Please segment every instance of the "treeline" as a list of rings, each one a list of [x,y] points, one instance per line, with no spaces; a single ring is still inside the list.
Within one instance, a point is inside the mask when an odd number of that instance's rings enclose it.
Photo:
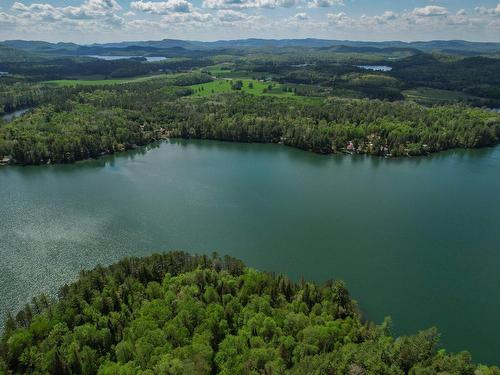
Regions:
[[[62,288],[56,301],[44,295],[37,297],[15,316],[8,315],[0,345],[0,372],[7,374],[82,374],[86,375],[137,374],[361,374],[399,375],[412,374],[499,375],[499,368],[474,365],[468,352],[453,354],[439,348],[439,336],[434,328],[409,336],[394,338],[391,334],[390,319],[378,326],[363,320],[343,281],[330,281],[321,286],[303,281],[296,283],[283,276],[263,273],[247,268],[239,261],[229,257],[192,256],[180,251],[141,258],[127,258],[106,268],[99,266],[92,271],[81,273],[77,281]]]
[[[490,99],[491,105],[500,105],[500,59],[483,57],[455,58],[451,59],[448,57],[442,56],[439,58],[433,55],[425,54],[420,54],[408,58],[397,61],[391,64],[394,68],[389,74],[401,80],[408,88],[419,87],[428,87],[447,90],[461,91],[465,93],[485,98]]]
[[[66,87],[57,87],[35,83],[31,83],[24,80],[14,80],[7,77],[0,77],[0,115],[17,110],[49,103],[63,103],[70,97],[80,90],[80,88]]]
[[[70,162],[126,149],[168,137],[211,139],[244,142],[274,142],[320,153],[347,152],[386,156],[420,155],[458,147],[470,148],[494,145],[500,138],[500,115],[490,112],[458,105],[426,108],[413,103],[366,100],[284,98],[265,96],[254,96],[236,92],[202,98],[182,97],[190,94],[190,90],[177,86],[166,85],[163,80],[101,88],[86,88],[72,94],[59,104],[44,106],[7,124],[0,125],[0,155],[14,163],[29,164]],[[183,84],[184,76],[175,78]],[[185,78],[185,84],[192,82],[192,78]],[[205,80],[206,76],[200,75],[197,80]]]
[[[290,61],[258,61],[252,63],[244,60],[236,65],[236,69],[247,70],[252,77],[263,79],[272,75],[280,83],[286,85],[303,85],[298,93],[308,96],[308,92],[313,92],[317,96],[327,96],[333,92],[337,95],[342,96],[396,101],[405,99],[400,90],[401,84],[382,73],[372,73],[367,75],[367,71],[349,63],[319,62],[297,64],[295,59],[290,56]],[[354,77],[363,76],[375,77],[375,80],[361,82]]]
[[[37,57],[29,58],[22,61],[12,61],[0,59],[0,71],[7,72],[10,74],[23,76],[35,81],[55,80],[58,79],[88,77],[121,78],[140,76],[160,72],[177,72],[188,71],[193,68],[200,68],[211,64],[212,60],[203,57],[199,58],[183,58],[168,60],[157,62],[148,62],[143,58],[137,58],[114,60],[107,60],[85,57],[58,57],[45,58],[41,59]]]
[[[380,56],[375,53],[367,53],[349,58],[337,51],[332,51],[328,60],[322,59],[303,50],[298,49],[295,54],[274,56],[264,55],[259,58],[251,57],[239,59],[236,65],[237,70],[247,71],[251,74],[263,77],[267,75],[272,75],[282,84],[301,84],[316,85],[327,88],[350,90],[350,95],[365,98],[396,101],[405,99],[401,90],[425,87],[462,92],[474,96],[463,100],[467,100],[468,104],[479,106],[485,105],[494,106],[500,106],[500,59],[477,56],[467,58],[443,55],[438,56],[424,53],[416,53],[401,59],[389,61],[384,56]],[[374,84],[363,85],[352,80],[353,74],[368,73],[355,65],[366,63],[376,65],[391,65],[393,71],[370,73],[382,78]],[[391,77],[398,80],[396,85],[385,79]]]
[[[56,106],[63,106],[66,101],[75,97],[76,94],[90,92],[103,87],[99,85],[61,86],[29,82],[25,80],[8,77],[0,77],[0,114],[7,113],[20,109],[37,106],[43,104],[52,104]],[[144,86],[151,92],[167,86],[189,86],[195,84],[210,82],[212,79],[208,74],[201,73],[182,73],[157,77],[145,86],[140,83],[113,85],[112,89],[121,95],[130,90],[138,90],[143,95],[140,91]],[[184,95],[190,94],[190,91],[185,91]]]
[[[459,106],[442,106],[429,109],[412,103],[393,103],[380,101],[327,99],[323,101],[300,101],[291,99],[227,95],[220,97],[216,100],[191,102],[191,108],[197,108],[190,114],[183,110],[184,101],[170,104],[178,107],[173,112],[182,115],[173,119],[163,117],[157,118],[163,123],[170,123],[168,128],[174,130],[181,138],[204,138],[245,142],[279,142],[295,147],[320,153],[333,153],[347,151],[377,155],[390,155],[394,156],[419,155],[457,147],[470,148],[491,145],[500,140],[500,116],[488,112]]]

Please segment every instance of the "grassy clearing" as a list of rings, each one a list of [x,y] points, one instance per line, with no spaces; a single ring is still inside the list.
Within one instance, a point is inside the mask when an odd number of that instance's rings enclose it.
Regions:
[[[166,76],[163,74],[161,75],[145,76],[128,78],[118,79],[71,79],[57,80],[45,81],[42,83],[46,84],[53,85],[61,87],[66,86],[75,86],[79,85],[84,86],[109,85],[126,83],[143,81],[158,78],[163,78]]]
[[[206,72],[210,72],[210,74],[218,76],[222,76],[226,74],[231,73],[234,64],[215,64],[217,65],[208,66],[201,69],[202,71]]]
[[[262,82],[250,79],[241,79],[243,86],[239,91],[255,95],[267,95],[294,96],[294,92],[285,92],[282,85],[274,82]],[[194,90],[194,96],[208,96],[214,94],[226,92],[233,92],[238,90],[232,90],[232,84],[237,80],[221,79],[207,83],[194,85],[189,87]],[[270,85],[272,89],[268,89]]]
[[[380,74],[365,74],[354,73],[342,77],[348,79],[350,84],[355,85],[363,86],[382,87],[398,87],[400,83],[396,78],[391,77]]]
[[[403,94],[407,100],[413,100],[419,103],[427,105],[438,104],[443,104],[474,98],[473,96],[457,91],[442,90],[438,89],[428,88],[423,87],[420,88],[403,91]]]

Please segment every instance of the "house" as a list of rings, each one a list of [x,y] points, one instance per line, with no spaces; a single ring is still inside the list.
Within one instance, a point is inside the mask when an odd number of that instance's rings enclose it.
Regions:
[[[0,165],[5,165],[10,164],[11,160],[11,157],[7,156],[5,156],[1,159],[0,160]]]

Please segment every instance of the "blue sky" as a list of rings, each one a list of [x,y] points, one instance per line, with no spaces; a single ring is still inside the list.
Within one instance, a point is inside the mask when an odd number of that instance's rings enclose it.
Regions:
[[[23,1],[0,0],[0,40],[17,38],[22,39],[56,41],[68,41],[84,43],[172,38],[196,40],[232,39],[253,37],[266,38],[295,38],[314,37],[332,39],[371,40],[402,40],[461,39],[479,41],[500,41],[500,0],[479,0],[475,1],[455,0],[402,0],[398,1],[340,0],[107,0],[53,0]]]

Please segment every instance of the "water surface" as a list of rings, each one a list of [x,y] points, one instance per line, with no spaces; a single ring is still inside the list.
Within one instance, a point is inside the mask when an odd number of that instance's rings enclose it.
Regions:
[[[109,61],[126,59],[139,58],[144,58],[149,62],[157,62],[167,60],[167,58],[162,56],[129,56],[109,55],[110,56],[102,55],[87,55],[87,57],[90,57]]]
[[[17,110],[13,112],[7,113],[1,116],[3,120],[7,121],[8,122],[14,119],[15,118],[20,116],[29,111],[32,108],[27,108],[23,109]]]
[[[179,249],[195,252],[230,254],[259,269],[286,273],[296,279],[300,277],[321,282],[331,278],[344,278],[366,315],[379,323],[387,315],[392,315],[396,334],[412,333],[435,324],[443,334],[444,345],[454,351],[470,349],[477,361],[500,364],[500,198],[500,147],[473,151],[452,151],[424,158],[389,160],[369,157],[322,156],[276,145],[222,143],[207,141],[177,141],[154,148],[70,165],[0,168],[0,308],[2,312],[18,308],[35,294],[44,291],[54,292],[62,284],[74,279],[80,269],[113,262],[127,255],[146,255],[156,251]]]
[[[392,70],[392,67],[383,65],[357,65],[357,67],[367,70],[378,71],[386,72]]]

